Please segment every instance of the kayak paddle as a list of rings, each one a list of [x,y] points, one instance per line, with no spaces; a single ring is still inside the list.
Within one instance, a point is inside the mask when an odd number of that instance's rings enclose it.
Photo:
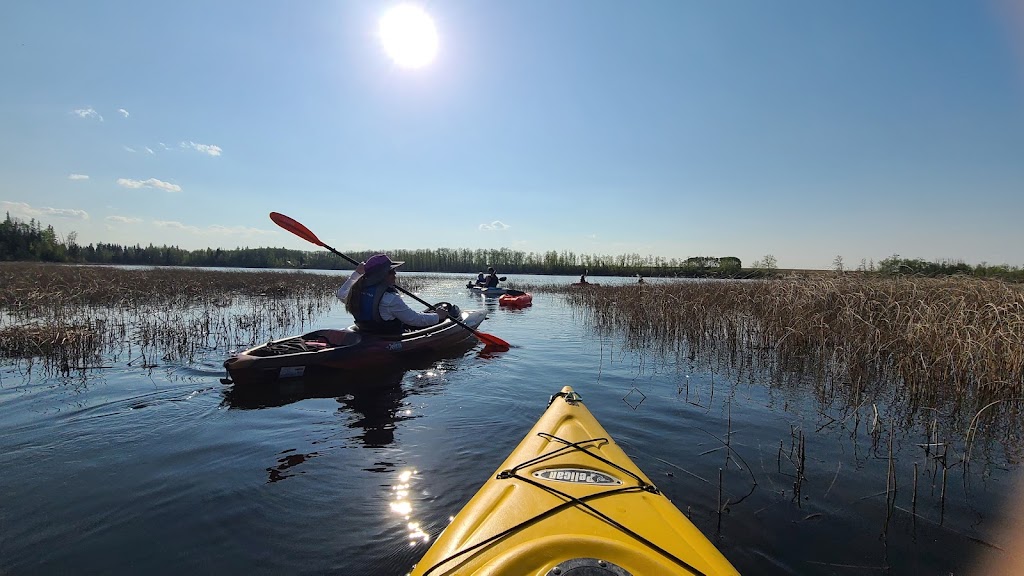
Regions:
[[[271,212],[270,217],[277,225],[301,238],[322,247],[352,263],[355,266],[359,266],[359,262],[324,243],[311,231],[301,223],[281,213]],[[511,346],[505,341],[492,335],[484,333],[468,326],[454,316],[448,316],[452,321],[470,331],[488,346],[494,349],[508,350]],[[429,303],[401,287],[396,285],[395,288],[429,308],[434,308]]]

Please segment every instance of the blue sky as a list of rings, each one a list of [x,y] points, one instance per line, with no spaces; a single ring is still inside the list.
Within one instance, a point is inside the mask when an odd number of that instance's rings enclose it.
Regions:
[[[270,222],[270,210],[290,215],[337,249],[493,248],[672,257],[737,256],[747,265],[772,253],[782,268],[829,268],[838,254],[848,267],[889,256],[1024,265],[1024,8],[1011,0],[697,1],[518,0],[514,2],[413,2],[433,18],[439,39],[437,58],[422,69],[403,68],[388,57],[378,35],[380,17],[399,2],[180,0],[159,2],[36,0],[0,3],[0,210],[53,225],[59,234],[77,231],[79,243],[168,244],[184,248],[277,246],[314,249]]]

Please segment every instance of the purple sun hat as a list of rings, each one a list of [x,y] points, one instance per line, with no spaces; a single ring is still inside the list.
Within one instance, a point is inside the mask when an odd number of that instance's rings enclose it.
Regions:
[[[378,254],[371,257],[365,262],[364,267],[365,272],[364,277],[364,282],[368,284],[375,284],[385,279],[389,271],[402,265],[405,261],[393,261],[385,254]]]

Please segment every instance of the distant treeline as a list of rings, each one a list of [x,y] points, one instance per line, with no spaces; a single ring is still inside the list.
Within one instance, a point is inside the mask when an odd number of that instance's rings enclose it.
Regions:
[[[185,250],[172,246],[123,246],[115,244],[99,243],[82,246],[77,243],[77,233],[71,232],[66,239],[59,238],[51,226],[45,226],[33,219],[26,223],[8,215],[0,225],[0,260],[131,265],[273,268],[352,269],[352,264],[325,250],[306,251],[277,248],[254,248]],[[537,253],[529,253],[507,249],[438,249],[387,250],[391,259],[405,261],[404,269],[411,271],[465,273],[474,275],[493,266],[502,274],[530,274],[579,275],[585,272],[591,276],[683,274],[698,276],[721,276],[736,275],[742,272],[741,260],[733,257],[698,257],[681,260],[631,254],[614,256],[578,255],[570,251]],[[349,257],[362,261],[383,250],[348,252]]]
[[[964,276],[999,279],[1016,282],[1024,282],[1024,270],[1020,266],[998,265],[990,265],[986,263],[982,263],[972,266],[960,261],[951,261],[931,262],[920,259],[912,259],[902,258],[897,254],[880,261],[876,267],[862,266],[857,269],[861,273],[876,273],[887,276],[907,275],[929,277]]]
[[[572,251],[524,252],[505,249],[438,248],[386,251],[392,259],[406,262],[404,269],[411,271],[463,273],[472,274],[494,267],[501,274],[524,274],[618,276],[742,278],[763,277],[781,273],[773,256],[769,255],[749,268],[743,268],[740,258],[700,256],[681,259],[625,254],[616,256],[576,254]],[[253,248],[184,250],[174,246],[126,246],[104,243],[78,245],[75,231],[62,240],[49,225],[45,227],[33,218],[27,223],[11,217],[9,212],[0,226],[0,261],[40,261],[44,262],[168,266],[267,268],[352,269],[351,263],[325,250],[306,251],[278,248]],[[1024,272],[1019,267],[978,265],[973,267],[961,262],[932,263],[917,259],[904,259],[895,254],[877,264],[862,261],[856,272],[868,274],[940,276],[965,275],[1024,281]],[[347,253],[351,258],[361,261],[382,250]],[[838,256],[832,273],[844,273],[841,260]]]

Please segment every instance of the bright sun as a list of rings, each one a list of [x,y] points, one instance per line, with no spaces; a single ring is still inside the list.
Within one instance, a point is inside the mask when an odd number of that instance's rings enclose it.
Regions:
[[[380,19],[378,32],[385,51],[398,65],[407,68],[420,68],[432,63],[438,51],[438,36],[431,16],[417,6],[410,4],[402,4],[388,10]]]

